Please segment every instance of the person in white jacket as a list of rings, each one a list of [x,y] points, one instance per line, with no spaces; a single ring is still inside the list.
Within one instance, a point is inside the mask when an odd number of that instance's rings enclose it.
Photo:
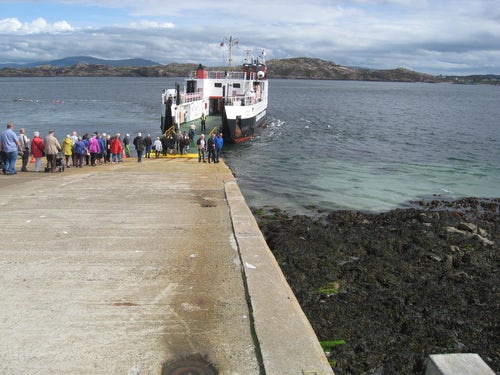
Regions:
[[[155,142],[154,140],[153,146],[156,158],[159,158],[159,156],[163,149],[162,147],[162,143],[159,137],[156,137]]]

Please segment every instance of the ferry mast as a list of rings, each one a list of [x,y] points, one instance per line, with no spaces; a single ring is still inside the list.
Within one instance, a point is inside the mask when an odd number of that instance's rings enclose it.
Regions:
[[[220,45],[222,48],[225,44],[226,41],[228,43],[229,55],[229,68],[232,68],[232,51],[233,45],[238,45],[238,38],[233,38],[231,35],[228,40],[225,36],[223,39]]]

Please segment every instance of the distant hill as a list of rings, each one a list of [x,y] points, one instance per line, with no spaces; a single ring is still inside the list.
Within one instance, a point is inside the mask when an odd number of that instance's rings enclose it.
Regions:
[[[272,78],[318,79],[331,80],[353,80],[376,81],[422,82],[438,82],[442,80],[437,77],[429,74],[415,72],[407,69],[401,68],[386,70],[378,70],[350,67],[338,65],[333,62],[314,58],[299,57],[295,58],[270,60],[267,63],[268,69]]]
[[[143,67],[160,65],[159,63],[144,59],[139,58],[118,60],[111,60],[101,59],[89,56],[74,56],[70,57],[48,61],[44,61],[22,64],[0,64],[0,68],[10,67],[13,68],[33,68],[39,66],[45,66],[49,65],[55,67],[70,67],[79,64],[106,65],[116,67]]]
[[[401,68],[382,70],[354,67],[341,66],[333,62],[314,58],[299,57],[284,59],[274,59],[267,61],[269,78],[294,79],[345,80],[402,82],[439,82],[500,84],[500,76],[494,75],[481,76],[481,75],[461,77],[457,76],[436,76]],[[52,61],[35,63],[20,67],[0,67],[0,77],[61,76],[76,76],[80,77],[91,76],[96,77],[103,76],[126,77],[186,77],[190,72],[195,70],[198,64],[187,64],[173,63],[164,65],[148,60],[141,59],[107,60],[99,59],[87,56],[76,56]],[[207,67],[213,69],[224,70],[228,67]]]

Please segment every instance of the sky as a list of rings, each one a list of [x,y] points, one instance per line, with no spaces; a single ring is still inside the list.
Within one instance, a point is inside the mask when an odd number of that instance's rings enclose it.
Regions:
[[[233,65],[243,63],[247,50],[256,57],[264,48],[267,60],[300,57],[318,58],[346,66],[379,69],[403,68],[436,75],[500,74],[500,6],[497,0],[266,0],[75,0],[32,1],[16,0],[0,0],[0,64],[47,61],[74,56],[90,56],[105,59],[145,58],[161,64],[178,63],[200,63],[210,67],[228,65],[228,41],[230,37],[239,42],[233,45]]]

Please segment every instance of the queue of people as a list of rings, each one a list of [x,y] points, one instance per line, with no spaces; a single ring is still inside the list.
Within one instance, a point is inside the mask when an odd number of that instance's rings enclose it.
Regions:
[[[46,159],[46,166],[43,171],[48,172],[58,172],[65,168],[77,167],[81,168],[85,165],[96,166],[102,164],[122,161],[123,148],[119,133],[112,137],[104,133],[100,134],[96,132],[91,135],[87,133],[79,137],[75,130],[72,135],[67,135],[60,143],[55,135],[55,131],[51,129],[43,139],[38,131],[33,131],[33,137],[31,141],[26,134],[25,129],[21,128],[18,136],[14,130],[14,125],[9,123],[6,130],[0,134],[0,163],[4,174],[16,174],[15,165],[17,159],[20,155],[22,160],[21,172],[28,172],[28,166],[30,158],[34,165],[34,172],[42,172],[42,160]]]
[[[15,165],[19,155],[22,159],[20,172],[28,172],[28,166],[30,158],[36,172],[41,172],[43,157],[48,165],[43,170],[47,172],[58,172],[65,168],[89,166],[95,166],[108,163],[113,164],[122,162],[124,157],[131,157],[130,145],[134,146],[137,156],[137,162],[141,164],[143,157],[150,159],[153,152],[156,159],[171,154],[185,155],[194,141],[194,132],[171,134],[156,137],[154,141],[149,133],[144,138],[140,132],[131,142],[129,133],[122,140],[119,132],[113,136],[96,132],[92,134],[86,133],[80,136],[75,130],[71,135],[67,135],[60,143],[56,137],[54,130],[49,130],[48,134],[42,138],[38,131],[33,131],[33,139],[29,139],[24,128],[19,129],[19,135],[15,132],[13,123],[9,123],[4,131],[0,135],[0,163],[4,174],[9,175],[16,174]],[[196,142],[198,149],[199,161],[218,163],[223,145],[222,133],[211,135],[206,142],[202,133]]]

